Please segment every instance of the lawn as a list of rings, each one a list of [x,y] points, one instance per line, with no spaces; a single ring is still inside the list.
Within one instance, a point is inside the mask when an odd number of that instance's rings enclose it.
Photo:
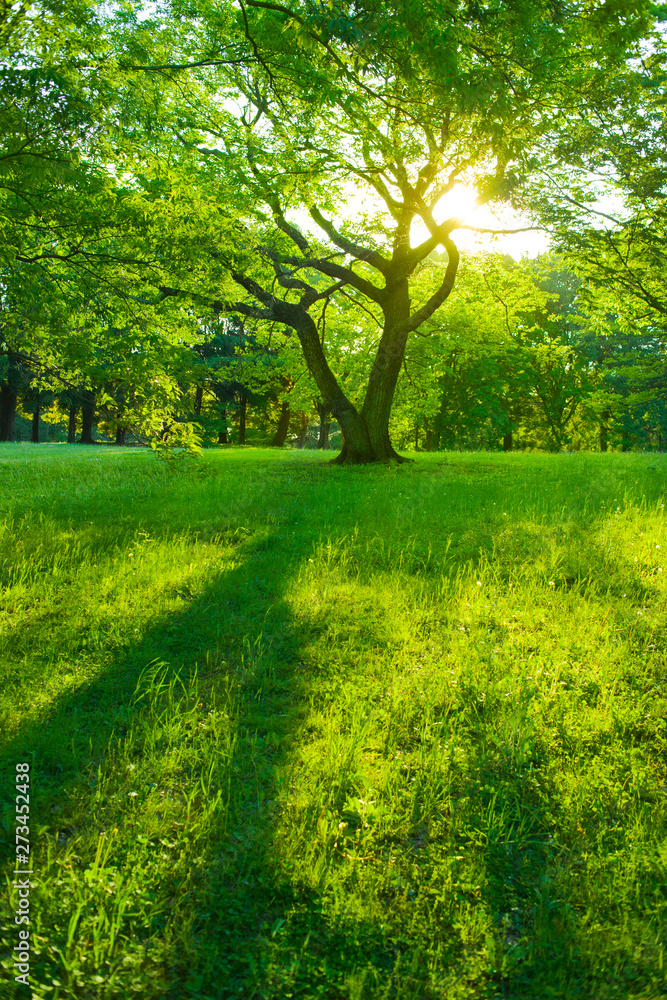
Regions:
[[[166,462],[143,450],[59,445],[2,445],[0,451],[0,688],[3,869],[8,883],[0,904],[1,1000],[30,995],[14,978],[11,954],[18,941],[14,887],[16,764],[30,763],[31,987],[35,998],[386,1000],[667,997],[667,597],[667,456],[634,454],[430,454],[398,467],[333,468],[322,453],[244,449],[209,451],[201,459]]]

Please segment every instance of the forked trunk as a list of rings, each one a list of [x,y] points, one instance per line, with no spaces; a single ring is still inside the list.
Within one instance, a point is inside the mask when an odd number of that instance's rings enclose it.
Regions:
[[[391,460],[404,461],[394,450],[389,439],[389,414],[407,335],[383,336],[371,377],[363,409],[360,413],[342,390],[328,364],[312,317],[300,306],[278,301],[274,308],[276,319],[292,327],[298,335],[309,370],[315,381],[323,403],[340,426],[343,441],[341,451],[333,461],[334,464],[365,464],[370,462]]]

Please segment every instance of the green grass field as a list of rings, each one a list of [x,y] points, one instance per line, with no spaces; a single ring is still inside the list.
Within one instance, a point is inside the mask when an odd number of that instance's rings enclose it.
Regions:
[[[4,891],[0,910],[3,999],[30,995],[13,977],[11,951],[17,943],[13,886],[16,763],[30,762],[32,996],[38,998],[242,998],[324,1000],[457,1000],[461,998],[655,998],[667,996],[667,529],[667,457],[636,454],[434,454],[399,467],[336,468],[320,453],[238,449],[169,464],[140,449],[5,445],[0,448],[0,705]]]

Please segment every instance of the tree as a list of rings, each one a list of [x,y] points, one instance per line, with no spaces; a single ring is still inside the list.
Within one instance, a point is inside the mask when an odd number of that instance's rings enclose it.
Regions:
[[[235,301],[226,287],[222,307],[246,316],[281,323],[296,333],[321,400],[340,423],[345,441],[339,461],[360,462],[398,458],[389,438],[389,416],[408,339],[444,304],[454,284],[459,257],[452,234],[462,225],[455,212],[440,220],[439,202],[461,182],[475,185],[483,202],[509,197],[530,169],[539,143],[568,128],[586,103],[606,101],[610,77],[648,24],[650,4],[573,3],[566,7],[541,0],[519,0],[511,4],[374,3],[286,4],[249,1],[197,8],[186,24],[177,3],[169,27],[156,16],[135,26],[132,45],[160,71],[160,89],[170,79],[175,87],[163,94],[161,136],[171,130],[170,169],[196,169],[217,180],[219,192],[233,190],[239,218],[257,220],[238,224],[234,245],[212,253],[243,295]],[[330,367],[311,315],[314,304],[336,298],[342,291],[380,313],[383,322],[361,401],[350,400]],[[411,286],[433,250],[441,245],[449,256],[446,267],[423,300],[414,302]],[[357,211],[354,225],[349,225],[350,202],[362,192],[376,199],[369,212]],[[413,246],[416,224],[423,226],[423,238]],[[144,97],[155,107],[155,91]]]
[[[553,232],[554,245],[580,277],[580,295],[599,330],[609,333],[619,329],[644,336],[649,330],[664,339],[667,334],[667,208],[667,159],[664,140],[667,117],[664,88],[667,81],[667,47],[664,35],[664,4],[655,8],[663,18],[640,47],[635,58],[619,66],[605,103],[596,99],[591,108],[583,108],[569,135],[561,136],[555,147],[543,151],[540,166],[524,194]],[[564,172],[557,161],[563,158],[576,163],[577,171]]]

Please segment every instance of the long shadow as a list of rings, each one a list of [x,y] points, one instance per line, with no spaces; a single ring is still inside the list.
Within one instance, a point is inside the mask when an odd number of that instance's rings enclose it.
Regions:
[[[344,985],[346,977],[362,969],[368,972],[364,996],[425,997],[430,994],[402,992],[400,978],[401,946],[377,923],[361,917],[337,921],[326,914],[325,890],[301,879],[297,870],[288,871],[274,850],[281,776],[290,761],[305,712],[309,679],[300,660],[313,626],[295,618],[284,594],[302,556],[276,531],[258,544],[251,539],[240,546],[241,565],[212,579],[204,593],[152,627],[132,649],[120,651],[101,677],[60,698],[36,725],[29,722],[0,752],[0,768],[12,772],[17,760],[32,760],[35,786],[34,809],[38,823],[52,817],[46,811],[82,788],[88,764],[106,767],[111,728],[121,740],[129,731],[128,709],[146,664],[162,659],[186,676],[195,663],[209,663],[209,673],[230,674],[239,686],[236,750],[225,766],[234,814],[221,814],[204,854],[205,877],[193,892],[192,911],[197,915],[187,933],[188,946],[164,973],[163,985],[154,994],[176,1000],[298,996],[334,1000],[352,995]],[[533,938],[533,952],[499,967],[498,984],[504,996],[528,997],[535,988],[535,966],[544,961],[545,981],[585,982],[586,970],[577,957],[562,950],[577,944],[568,928],[567,908],[552,897],[550,874],[555,850],[549,839],[555,820],[530,784],[533,750],[519,748],[507,754],[492,744],[493,718],[489,718],[478,737],[480,782],[496,790],[479,796],[479,809],[487,815],[505,814],[504,831],[530,814],[531,829],[521,851],[505,833],[484,847],[488,881],[485,900],[497,919],[498,935],[505,953],[524,947],[527,933]],[[91,985],[79,1000],[107,995]],[[261,632],[263,652],[247,656]],[[35,965],[35,976],[48,971]],[[260,592],[262,602],[248,599]]]
[[[8,789],[17,760],[32,762],[32,827],[49,825],[46,837],[58,831],[61,850],[81,831],[62,827],[57,815],[68,813],[70,798],[94,797],[97,770],[110,768],[110,737],[123,742],[136,720],[130,707],[147,664],[162,660],[187,679],[195,665],[208,664],[209,675],[227,673],[237,685],[238,735],[235,752],[225,765],[233,816],[220,813],[201,867],[209,873],[193,891],[196,918],[187,935],[188,945],[163,973],[158,995],[174,998],[261,996],[282,996],[281,979],[293,979],[292,958],[283,938],[288,930],[308,967],[298,979],[316,977],[320,996],[342,996],[329,981],[368,963],[369,947],[380,975],[390,974],[394,959],[390,943],[384,943],[382,932],[367,921],[358,921],[351,937],[349,927],[325,920],[320,893],[280,866],[272,850],[281,769],[290,761],[294,736],[299,732],[306,678],[301,679],[300,651],[312,627],[296,621],[284,598],[285,588],[301,559],[285,536],[270,535],[257,544],[251,539],[240,546],[244,559],[238,567],[215,577],[199,597],[155,625],[130,649],[121,650],[100,677],[59,698],[41,717],[26,723],[0,750],[0,769]],[[36,983],[63,977],[63,970],[43,956],[30,969]],[[101,987],[91,985],[78,995],[80,1000],[107,995]],[[51,947],[65,951],[64,931],[50,941]],[[2,860],[12,863],[12,844],[4,842]],[[275,965],[271,957],[280,938],[283,952]],[[152,935],[168,929],[162,917],[151,930]],[[330,972],[316,957],[326,951]],[[166,875],[163,896],[175,889]],[[133,752],[140,760],[143,746],[135,740]]]

